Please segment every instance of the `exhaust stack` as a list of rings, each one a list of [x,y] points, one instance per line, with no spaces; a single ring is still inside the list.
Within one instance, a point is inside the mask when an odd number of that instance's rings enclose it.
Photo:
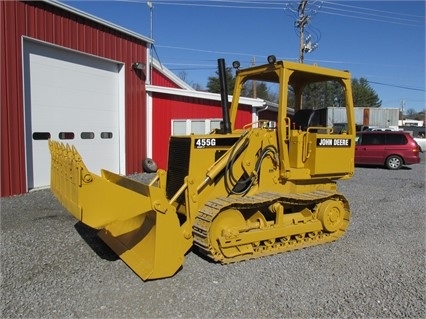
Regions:
[[[231,125],[229,112],[228,101],[228,96],[226,78],[225,61],[222,57],[221,59],[218,59],[218,65],[219,77],[220,85],[221,97],[221,101],[223,120],[223,133],[226,134],[231,133]]]

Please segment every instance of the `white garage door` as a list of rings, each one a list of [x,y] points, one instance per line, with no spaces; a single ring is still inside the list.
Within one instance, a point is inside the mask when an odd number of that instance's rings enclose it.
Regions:
[[[121,64],[38,42],[24,39],[24,46],[25,117],[26,121],[27,179],[29,189],[50,185],[50,157],[47,140],[48,138],[74,145],[82,156],[89,170],[98,173],[102,167],[121,174],[124,170],[120,160],[120,144],[124,146],[124,141],[120,141],[121,131],[124,127],[124,95],[123,91],[124,83],[123,68]]]

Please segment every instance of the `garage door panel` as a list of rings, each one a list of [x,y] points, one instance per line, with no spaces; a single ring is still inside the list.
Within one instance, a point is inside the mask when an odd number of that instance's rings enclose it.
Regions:
[[[49,133],[52,139],[57,140],[74,145],[79,151],[89,169],[98,173],[102,167],[115,172],[120,172],[120,135],[120,107],[124,107],[124,98],[119,91],[121,78],[119,74],[120,67],[117,63],[31,41],[24,41],[24,66],[26,99],[25,104],[26,119],[27,159],[28,183],[29,188],[45,186],[50,185],[50,157],[47,140],[39,137]]]
[[[48,104],[37,106],[36,112],[32,111],[33,119],[33,125],[45,126],[44,121],[49,121],[54,126],[55,122],[62,127],[70,126],[75,128],[75,123],[69,122],[70,120],[78,117],[79,123],[79,127],[95,126],[106,127],[112,127],[117,128],[119,124],[118,121],[119,114],[115,112],[99,109],[79,107],[75,107],[71,102],[68,107],[64,105],[59,106],[55,104],[48,105]]]
[[[76,70],[67,70],[70,72],[60,72],[59,74],[52,72],[51,68],[44,68],[45,64],[33,64],[30,59],[31,69],[31,85],[33,89],[31,93],[35,99],[40,99],[50,104],[58,102],[66,107],[83,108],[83,109],[92,108],[103,110],[113,110],[118,113],[117,107],[118,93],[117,87],[118,75],[110,72],[109,77],[104,76],[102,77],[89,76],[87,72],[79,72],[80,68]],[[57,64],[56,59],[46,58],[47,60],[52,61]],[[51,98],[46,100],[48,94]]]

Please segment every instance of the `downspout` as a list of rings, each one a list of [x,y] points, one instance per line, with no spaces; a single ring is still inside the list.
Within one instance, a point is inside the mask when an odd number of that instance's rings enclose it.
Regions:
[[[153,117],[153,92],[151,92],[147,90],[146,93],[146,132],[145,136],[146,148],[146,157],[148,158],[152,158],[153,154],[153,145],[152,141],[153,135],[153,127],[152,123]]]
[[[267,105],[263,107],[265,108],[262,108],[256,111],[255,116],[256,117],[252,119],[253,122],[257,122],[259,119],[259,113],[262,112],[263,112],[269,109],[269,105],[266,104],[266,102],[264,102],[264,105]]]

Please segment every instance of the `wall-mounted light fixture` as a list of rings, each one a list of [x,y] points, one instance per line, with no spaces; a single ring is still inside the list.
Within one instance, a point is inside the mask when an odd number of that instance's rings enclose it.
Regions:
[[[142,62],[136,62],[132,63],[132,68],[135,70],[145,70],[146,66],[146,64]]]

